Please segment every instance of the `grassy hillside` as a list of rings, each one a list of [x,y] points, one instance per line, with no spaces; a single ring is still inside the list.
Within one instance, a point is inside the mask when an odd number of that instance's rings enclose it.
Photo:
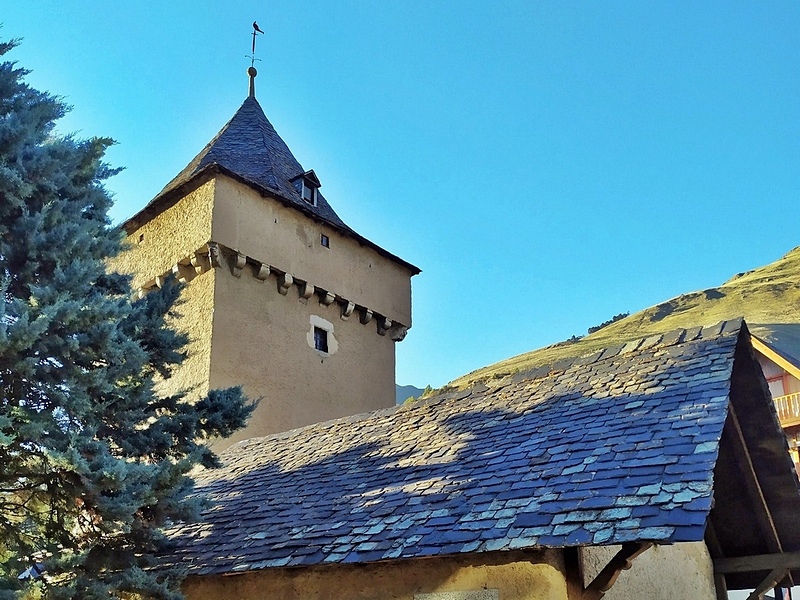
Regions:
[[[791,356],[800,357],[800,246],[775,262],[749,272],[739,274],[718,287],[682,295],[622,319],[578,340],[561,342],[544,348],[516,356],[474,371],[451,382],[448,387],[464,388],[478,381],[498,377],[552,363],[560,359],[588,354],[598,349],[660,332],[709,324],[744,316],[752,332]]]

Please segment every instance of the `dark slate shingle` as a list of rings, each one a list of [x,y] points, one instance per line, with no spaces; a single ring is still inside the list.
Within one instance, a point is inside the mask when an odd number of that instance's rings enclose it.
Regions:
[[[563,364],[537,378],[513,378],[488,384],[478,396],[441,397],[242,442],[222,453],[224,467],[199,474],[197,488],[215,504],[202,523],[180,527],[169,534],[178,543],[173,555],[190,565],[190,573],[221,573],[280,565],[356,562],[429,556],[450,553],[594,544],[614,544],[632,540],[670,542],[701,539],[712,498],[712,476],[728,404],[731,371],[741,327],[702,328],[702,336],[671,334],[592,357],[592,362]]]

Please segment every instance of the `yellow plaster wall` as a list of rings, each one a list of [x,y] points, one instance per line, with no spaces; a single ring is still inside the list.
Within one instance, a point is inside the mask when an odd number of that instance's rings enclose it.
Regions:
[[[294,276],[370,309],[410,327],[411,323],[411,302],[410,271],[361,244],[277,201],[265,198],[250,188],[224,176],[217,176],[216,183],[212,232],[213,240],[255,259],[274,266]],[[330,249],[320,245],[320,233],[328,235],[330,239]]]
[[[170,319],[172,325],[177,329],[188,334],[190,341],[185,351],[187,356],[183,363],[175,370],[170,378],[161,382],[157,390],[172,394],[181,391],[187,391],[192,398],[199,398],[208,394],[211,363],[211,340],[214,309],[213,300],[215,281],[217,274],[214,269],[195,278],[182,290],[178,305],[174,309],[176,316]]]
[[[177,262],[191,255],[211,240],[211,218],[214,199],[215,180],[210,180],[153,219],[143,225],[128,236],[129,250],[118,257],[112,263],[112,267],[122,272],[134,274],[133,287],[138,288],[155,277],[168,273]],[[140,243],[140,236],[144,236]]]
[[[567,592],[560,551],[542,551],[525,553],[508,553],[488,556],[484,554],[449,558],[436,558],[388,562],[363,565],[341,565],[288,569],[275,569],[224,577],[189,577],[183,585],[188,600],[261,600],[265,598],[278,600],[414,600],[414,595],[422,593],[477,591],[497,588],[500,600],[566,600]]]
[[[680,599],[703,600],[715,600],[716,596],[713,575],[713,565],[705,544],[701,542],[689,542],[670,545],[654,546],[635,559],[630,569],[622,572],[614,585],[604,596],[604,600],[673,600]],[[585,583],[590,581],[609,561],[621,546],[583,548],[581,552]]]
[[[339,304],[321,305],[316,295],[308,299],[301,298],[297,286],[291,286],[286,295],[279,294],[276,278],[272,275],[262,282],[254,277],[249,264],[237,279],[226,265],[215,270],[215,302],[211,364],[211,388],[220,388],[241,384],[249,398],[263,397],[247,427],[216,446],[217,450],[240,440],[295,428],[305,425],[391,406],[395,399],[394,381],[395,355],[394,343],[389,336],[378,336],[376,321],[361,325],[358,313],[353,313],[346,322],[340,318],[341,310]],[[322,357],[308,344],[307,335],[311,328],[311,314],[332,323],[338,348],[331,356]]]
[[[110,268],[133,276],[132,286],[135,290],[155,277],[167,274],[177,262],[193,254],[209,241],[211,233],[211,216],[214,194],[214,180],[204,184],[156,217],[128,235],[128,249],[110,263]],[[168,394],[186,389],[194,398],[207,394],[210,374],[212,320],[214,311],[213,295],[216,273],[212,270],[194,278],[183,290],[178,304],[174,309],[178,316],[170,320],[176,328],[190,336],[190,342],[186,350],[187,358],[169,379],[159,382],[158,391]]]

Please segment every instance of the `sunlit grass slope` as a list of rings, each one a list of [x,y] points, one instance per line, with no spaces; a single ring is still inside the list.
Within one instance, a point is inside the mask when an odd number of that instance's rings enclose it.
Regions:
[[[560,359],[581,356],[615,344],[675,329],[712,324],[744,315],[751,332],[790,355],[800,358],[800,246],[775,262],[749,272],[739,274],[720,286],[679,296],[622,319],[580,339],[562,342],[510,358],[472,372],[451,382],[448,387],[464,388],[477,382],[553,363]]]

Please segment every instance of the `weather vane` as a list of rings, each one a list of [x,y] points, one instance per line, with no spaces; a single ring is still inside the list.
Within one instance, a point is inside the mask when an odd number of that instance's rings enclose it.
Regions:
[[[246,57],[251,59],[251,67],[253,67],[256,60],[261,60],[255,58],[256,38],[257,34],[264,34],[264,32],[259,28],[258,24],[254,20],[253,25],[252,40],[252,46],[251,55],[246,55]]]

